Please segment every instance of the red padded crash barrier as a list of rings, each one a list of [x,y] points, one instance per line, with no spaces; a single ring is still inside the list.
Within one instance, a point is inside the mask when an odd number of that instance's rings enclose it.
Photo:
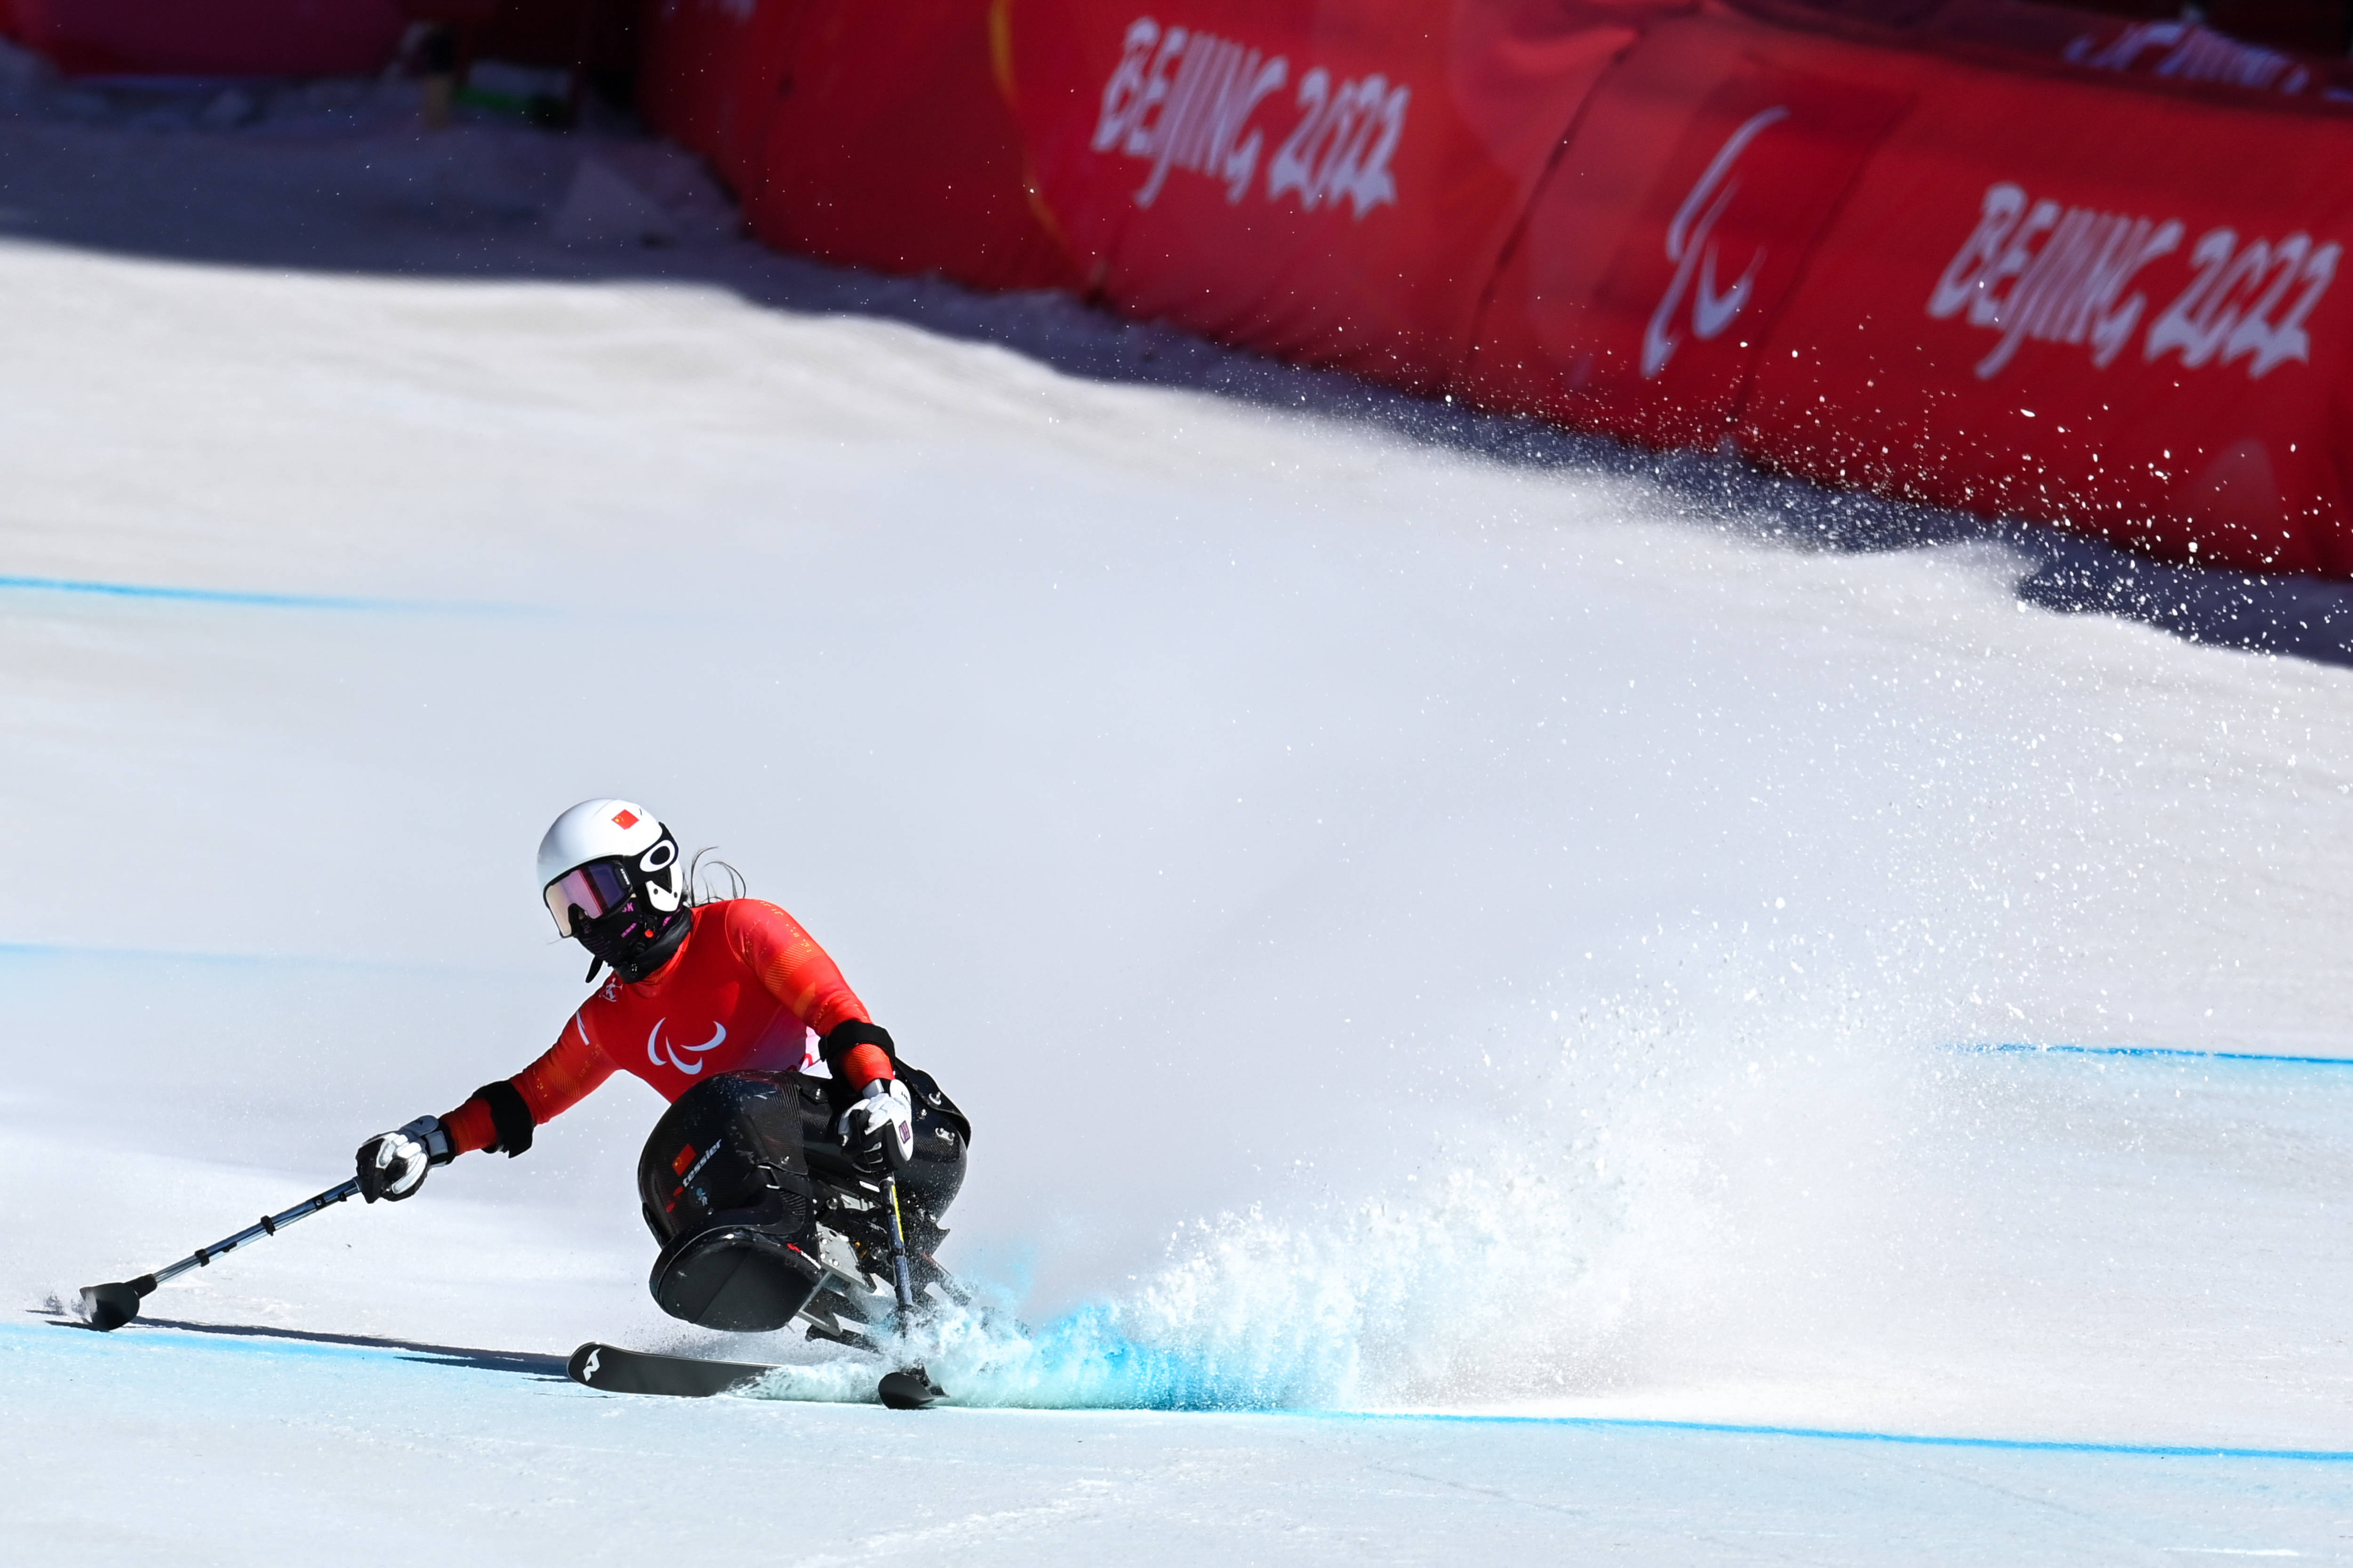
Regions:
[[[652,129],[711,160],[722,178],[739,194],[757,184],[767,121],[806,0],[651,0],[642,17],[638,98],[639,111]]]
[[[2348,322],[2335,281],[2353,230],[2353,116],[2329,100],[2336,68],[2081,14],[2028,14],[2007,0],[910,0],[887,17],[841,0],[666,0],[649,22],[648,101],[656,121],[722,162],[760,234],[786,247],[893,270],[937,269],[982,287],[1082,286],[1126,314],[1170,319],[1229,342],[1661,444],[1723,445],[1829,483],[2063,523],[2168,553],[2251,568],[2353,572],[2346,447]]]
[[[1911,103],[1917,60],[1810,37],[1793,47],[1786,35],[1731,17],[1658,26],[1600,89],[1529,213],[1523,240],[1495,283],[1464,387],[1476,400],[1657,445],[1715,445],[1725,438],[1743,405],[1766,331],[1798,283],[1813,241],[1875,144]]]
[[[885,8],[838,0],[655,0],[645,14],[638,107],[653,128],[707,157],[739,197],[753,231],[777,247],[894,272],[941,271],[980,288],[1071,288],[1079,282],[1063,249],[1041,224],[1026,190],[1018,136],[992,70],[988,0],[911,0]]]
[[[885,8],[863,0],[802,0],[790,48],[780,55],[760,144],[759,176],[743,184],[746,219],[770,243],[831,260],[903,273],[934,271],[987,289],[1076,288],[1081,279],[1027,191],[1020,136],[993,65],[1000,37],[987,0],[899,0]]]
[[[1461,363],[1482,291],[1528,195],[1594,83],[1636,32],[1598,7],[1477,0],[1336,4],[1324,0],[1005,0],[1010,81],[1040,199],[1093,287],[1126,314],[1171,320],[1230,342],[1430,390],[1444,384]]]
[[[2344,469],[2348,299],[2333,286],[2353,231],[2353,193],[2338,172],[2353,162],[2353,121],[2338,115],[2257,111],[1940,64],[1856,182],[1765,342],[1737,439],[1755,454],[1814,477],[1958,506],[2052,520],[2176,555],[2257,569],[2353,572]]]
[[[2245,110],[2073,78],[2001,72],[1776,27],[1712,8],[1655,27],[1600,90],[1531,210],[1524,241],[1498,279],[1465,386],[1478,399],[1660,445],[1723,442],[1799,474],[1931,502],[2060,521],[2171,554],[2264,569],[2353,570],[2337,450],[2345,351],[2328,301],[2353,207],[2333,170],[2353,153],[2353,121],[2337,114]]]
[[[406,24],[396,0],[12,0],[12,34],[67,73],[185,76],[315,76],[372,73],[389,61]]]

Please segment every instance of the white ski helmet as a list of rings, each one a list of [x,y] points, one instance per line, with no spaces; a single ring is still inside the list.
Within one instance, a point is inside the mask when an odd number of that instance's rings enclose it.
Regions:
[[[562,936],[578,936],[580,923],[599,920],[641,893],[645,902],[640,911],[657,927],[686,904],[685,871],[674,836],[644,807],[626,800],[607,798],[582,802],[561,814],[546,832],[538,849],[537,867],[543,900]]]

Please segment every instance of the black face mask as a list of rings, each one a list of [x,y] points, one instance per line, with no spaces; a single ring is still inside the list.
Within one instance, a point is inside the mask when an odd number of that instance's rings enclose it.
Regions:
[[[668,914],[640,910],[642,898],[633,898],[597,920],[575,921],[575,937],[594,960],[586,979],[593,981],[601,966],[609,964],[620,980],[633,984],[659,971],[669,960],[691,929],[691,910],[684,905]]]

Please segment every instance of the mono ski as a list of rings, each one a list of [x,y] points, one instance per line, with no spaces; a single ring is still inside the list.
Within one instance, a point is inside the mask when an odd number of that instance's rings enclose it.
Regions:
[[[749,1386],[776,1368],[769,1364],[710,1361],[683,1356],[635,1351],[591,1341],[577,1347],[565,1368],[572,1381],[600,1392],[698,1398],[714,1396]]]

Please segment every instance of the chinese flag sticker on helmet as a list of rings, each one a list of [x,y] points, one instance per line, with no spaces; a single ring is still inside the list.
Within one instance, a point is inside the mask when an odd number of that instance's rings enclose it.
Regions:
[[[615,824],[625,830],[635,826],[639,819],[635,813],[625,807],[612,817]]]

